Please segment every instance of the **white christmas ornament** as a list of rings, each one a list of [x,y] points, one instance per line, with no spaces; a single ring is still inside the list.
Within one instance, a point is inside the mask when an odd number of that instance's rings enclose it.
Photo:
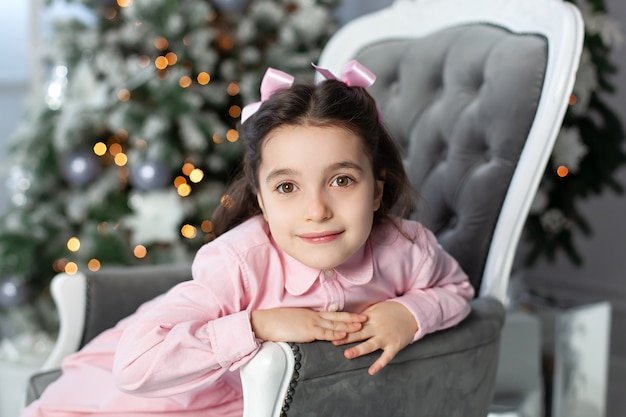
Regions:
[[[135,214],[126,218],[124,224],[132,231],[132,241],[133,245],[141,244],[145,245],[153,243],[172,243],[177,241],[180,237],[180,224],[184,217],[184,208],[180,198],[175,190],[161,190],[147,193],[133,193],[129,199],[129,203]]]
[[[582,142],[578,129],[573,127],[563,128],[559,131],[552,155],[554,164],[558,166],[563,165],[567,167],[569,171],[574,173],[578,171],[580,162],[587,153],[588,149]]]
[[[558,209],[554,208],[547,211],[541,216],[540,220],[542,225],[545,230],[551,233],[556,234],[560,232],[565,228],[567,221],[563,213]]]

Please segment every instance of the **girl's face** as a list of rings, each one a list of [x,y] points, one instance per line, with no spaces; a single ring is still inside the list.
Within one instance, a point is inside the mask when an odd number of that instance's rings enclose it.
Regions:
[[[374,213],[380,206],[384,181],[374,179],[372,164],[364,151],[361,139],[350,131],[336,127],[287,126],[274,129],[266,138],[262,148],[258,177],[259,184],[257,198],[273,237],[277,244],[291,256],[310,267],[322,269],[334,268],[348,259],[365,243],[371,231]]]

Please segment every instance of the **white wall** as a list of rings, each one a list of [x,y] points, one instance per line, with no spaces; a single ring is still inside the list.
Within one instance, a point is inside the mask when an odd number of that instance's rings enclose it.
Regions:
[[[23,0],[17,1],[9,1],[5,0],[0,3],[0,38],[2,45],[1,49],[3,53],[3,63],[0,67],[0,211],[4,210],[8,203],[8,193],[6,185],[7,169],[7,145],[12,134],[24,112],[26,98],[31,80],[31,68],[32,62],[30,30],[31,2]]]

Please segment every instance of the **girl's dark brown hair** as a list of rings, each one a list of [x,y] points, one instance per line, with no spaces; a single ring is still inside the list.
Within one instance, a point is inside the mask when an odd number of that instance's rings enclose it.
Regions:
[[[261,153],[264,140],[272,130],[284,126],[309,126],[324,127],[331,126],[347,129],[362,139],[365,151],[372,163],[375,178],[385,180],[381,206],[374,214],[375,223],[387,218],[393,208],[398,215],[406,215],[410,209],[410,187],[397,146],[379,119],[378,109],[374,100],[364,88],[347,86],[343,81],[327,80],[315,85],[297,84],[274,95],[262,104],[258,111],[251,116],[239,128],[240,139],[244,144],[243,169],[228,187],[220,205],[213,213],[213,236],[218,236],[253,216],[261,213],[256,196],[258,184],[258,171],[261,161]]]

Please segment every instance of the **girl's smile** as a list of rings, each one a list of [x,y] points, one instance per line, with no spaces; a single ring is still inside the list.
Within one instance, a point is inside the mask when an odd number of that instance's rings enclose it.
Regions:
[[[320,232],[322,233],[317,233],[299,234],[299,237],[303,240],[308,243],[315,244],[320,244],[330,242],[334,240],[340,236],[342,232]]]

